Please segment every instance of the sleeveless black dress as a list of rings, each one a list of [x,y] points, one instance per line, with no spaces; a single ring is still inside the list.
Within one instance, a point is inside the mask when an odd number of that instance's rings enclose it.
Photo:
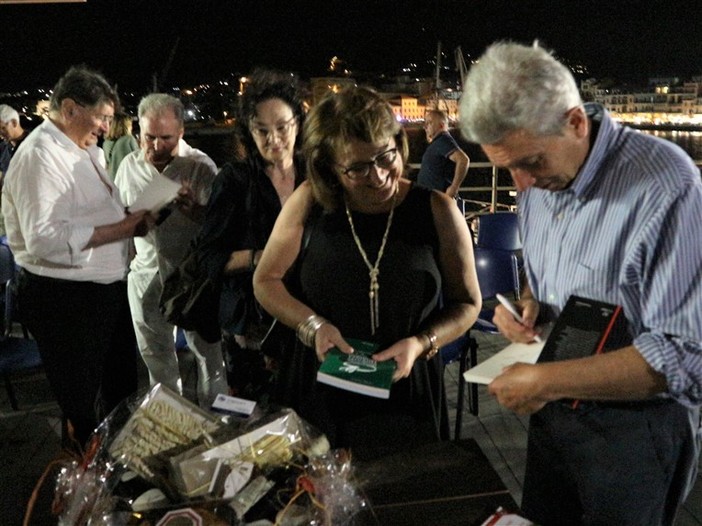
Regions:
[[[379,307],[380,323],[375,334],[371,334],[369,299],[369,272],[354,241],[344,209],[320,214],[316,220],[299,271],[299,290],[291,291],[322,316],[338,327],[343,336],[376,342],[384,349],[399,340],[419,333],[422,322],[440,305],[441,277],[438,266],[438,241],[430,205],[430,191],[414,186],[396,209],[379,270]],[[283,356],[277,389],[279,402],[293,408],[305,419],[326,434],[333,447],[350,447],[356,457],[372,458],[412,446],[448,437],[448,422],[442,377],[443,367],[439,355],[429,361],[421,359],[415,363],[410,377],[393,383],[389,400],[377,399],[317,383],[315,377],[318,364],[314,351],[299,344]],[[354,212],[352,216],[357,234],[371,264],[375,263],[389,214],[365,214]]]

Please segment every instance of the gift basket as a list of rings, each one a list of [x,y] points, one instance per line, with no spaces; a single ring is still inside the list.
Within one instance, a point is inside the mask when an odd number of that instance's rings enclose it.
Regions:
[[[97,525],[125,526],[210,525],[338,525],[353,524],[354,518],[369,506],[354,484],[351,460],[345,450],[330,450],[326,437],[307,424],[293,410],[285,409],[259,417],[241,418],[225,417],[209,413],[158,383],[137,402],[119,407],[94,432],[86,458],[65,463],[56,479],[56,499],[60,526]]]

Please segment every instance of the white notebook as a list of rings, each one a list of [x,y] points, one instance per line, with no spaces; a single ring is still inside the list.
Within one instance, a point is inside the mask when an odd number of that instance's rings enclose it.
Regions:
[[[130,210],[135,211],[146,209],[155,214],[159,212],[162,208],[166,206],[176,198],[181,187],[181,183],[174,181],[159,173],[155,175],[153,179],[146,187],[140,196],[129,207]]]
[[[464,372],[463,376],[466,382],[484,384],[488,384],[501,373],[504,368],[518,362],[533,364],[536,363],[545,342],[534,342],[529,344],[519,343],[512,343],[491,357],[472,368]]]

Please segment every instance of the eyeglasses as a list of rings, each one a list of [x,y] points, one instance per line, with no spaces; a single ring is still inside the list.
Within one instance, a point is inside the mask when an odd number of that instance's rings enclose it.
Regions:
[[[378,154],[371,160],[367,162],[359,162],[347,167],[341,166],[342,170],[342,174],[346,175],[351,180],[359,179],[367,177],[370,173],[371,168],[375,166],[387,170],[392,167],[396,160],[398,151],[396,147],[395,147]]]
[[[250,126],[250,130],[253,136],[265,141],[272,135],[278,138],[282,138],[287,137],[296,121],[296,117],[294,116],[282,123],[277,124],[273,130],[261,126],[257,126],[253,124]]]
[[[90,107],[75,100],[75,104],[85,109],[90,113],[93,118],[99,121],[104,124],[111,125],[115,117],[111,115],[98,115],[92,112]]]

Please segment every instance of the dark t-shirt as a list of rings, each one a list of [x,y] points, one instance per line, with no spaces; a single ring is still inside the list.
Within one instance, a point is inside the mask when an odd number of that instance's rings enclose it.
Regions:
[[[459,147],[456,142],[448,132],[443,132],[434,138],[427,148],[422,158],[421,168],[417,176],[417,183],[425,187],[445,192],[452,182],[455,174],[455,163],[448,158]]]

